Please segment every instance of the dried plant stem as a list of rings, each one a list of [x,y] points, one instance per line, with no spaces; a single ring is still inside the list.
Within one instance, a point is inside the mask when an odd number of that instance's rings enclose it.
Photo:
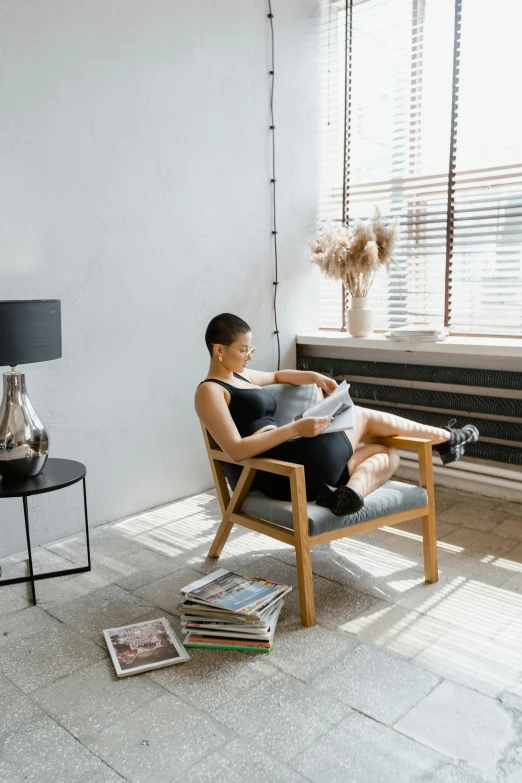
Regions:
[[[391,254],[398,237],[398,221],[394,220],[388,227],[382,220],[379,210],[376,207],[373,217],[369,222],[356,221],[352,231],[344,225],[328,222],[321,226],[319,240],[310,242],[313,252],[311,261],[317,265],[328,278],[341,280],[352,297],[358,298],[367,296],[379,269],[383,266],[389,271],[392,260]]]

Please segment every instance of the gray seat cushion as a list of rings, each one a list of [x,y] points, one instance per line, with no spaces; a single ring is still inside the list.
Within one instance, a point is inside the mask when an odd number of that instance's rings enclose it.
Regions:
[[[359,512],[342,517],[336,516],[328,509],[312,502],[308,503],[309,535],[313,536],[341,528],[356,525],[360,523],[408,510],[425,507],[428,502],[428,496],[425,489],[394,480],[389,480],[365,498],[365,505]],[[289,529],[293,529],[292,502],[270,499],[257,490],[249,493],[242,506],[243,512],[262,518]]]

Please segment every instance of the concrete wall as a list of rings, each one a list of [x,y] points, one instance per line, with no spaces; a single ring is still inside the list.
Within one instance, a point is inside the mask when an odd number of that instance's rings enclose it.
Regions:
[[[266,2],[255,0],[4,0],[0,5],[0,299],[58,298],[62,301],[63,359],[24,367],[31,400],[51,434],[51,455],[78,459],[88,466],[89,509],[93,526],[203,490],[212,483],[193,402],[194,388],[206,373],[208,362],[203,336],[208,319],[223,310],[234,312],[249,321],[258,350],[252,367],[275,370],[276,344],[272,332],[273,258],[271,240],[269,97],[270,38]],[[317,274],[309,269],[307,239],[315,229],[318,23],[316,0],[275,0],[277,162],[280,258],[279,314],[283,367],[295,366],[295,333],[318,327]],[[72,533],[81,527],[80,487],[32,500],[34,543]],[[21,502],[3,501],[0,507],[0,555],[24,549]]]

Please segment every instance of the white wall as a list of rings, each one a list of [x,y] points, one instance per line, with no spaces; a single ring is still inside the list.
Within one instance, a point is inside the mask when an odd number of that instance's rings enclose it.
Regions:
[[[232,311],[250,322],[258,352],[252,366],[275,369],[276,346],[272,331],[273,260],[270,231],[269,30],[265,0],[5,0],[0,3],[0,298],[58,298],[62,301],[63,359],[24,367],[31,400],[51,434],[51,455],[78,459],[88,466],[89,511],[94,526],[209,488],[211,480],[192,395],[209,366],[203,338],[208,319],[222,311]],[[317,37],[316,0],[275,0],[276,64],[276,104],[280,261],[279,311],[283,367],[294,366],[294,334],[317,327],[317,274],[310,270],[306,240],[314,231],[316,183],[316,81]],[[32,500],[34,543],[69,534],[81,527],[80,487]],[[21,502],[4,500],[0,506],[0,554],[24,549]]]

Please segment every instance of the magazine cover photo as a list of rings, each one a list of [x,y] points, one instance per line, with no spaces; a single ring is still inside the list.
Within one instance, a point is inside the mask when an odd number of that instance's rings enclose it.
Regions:
[[[122,627],[104,630],[105,637],[117,675],[122,676],[187,660],[189,656],[175,635],[166,618],[137,623]]]

